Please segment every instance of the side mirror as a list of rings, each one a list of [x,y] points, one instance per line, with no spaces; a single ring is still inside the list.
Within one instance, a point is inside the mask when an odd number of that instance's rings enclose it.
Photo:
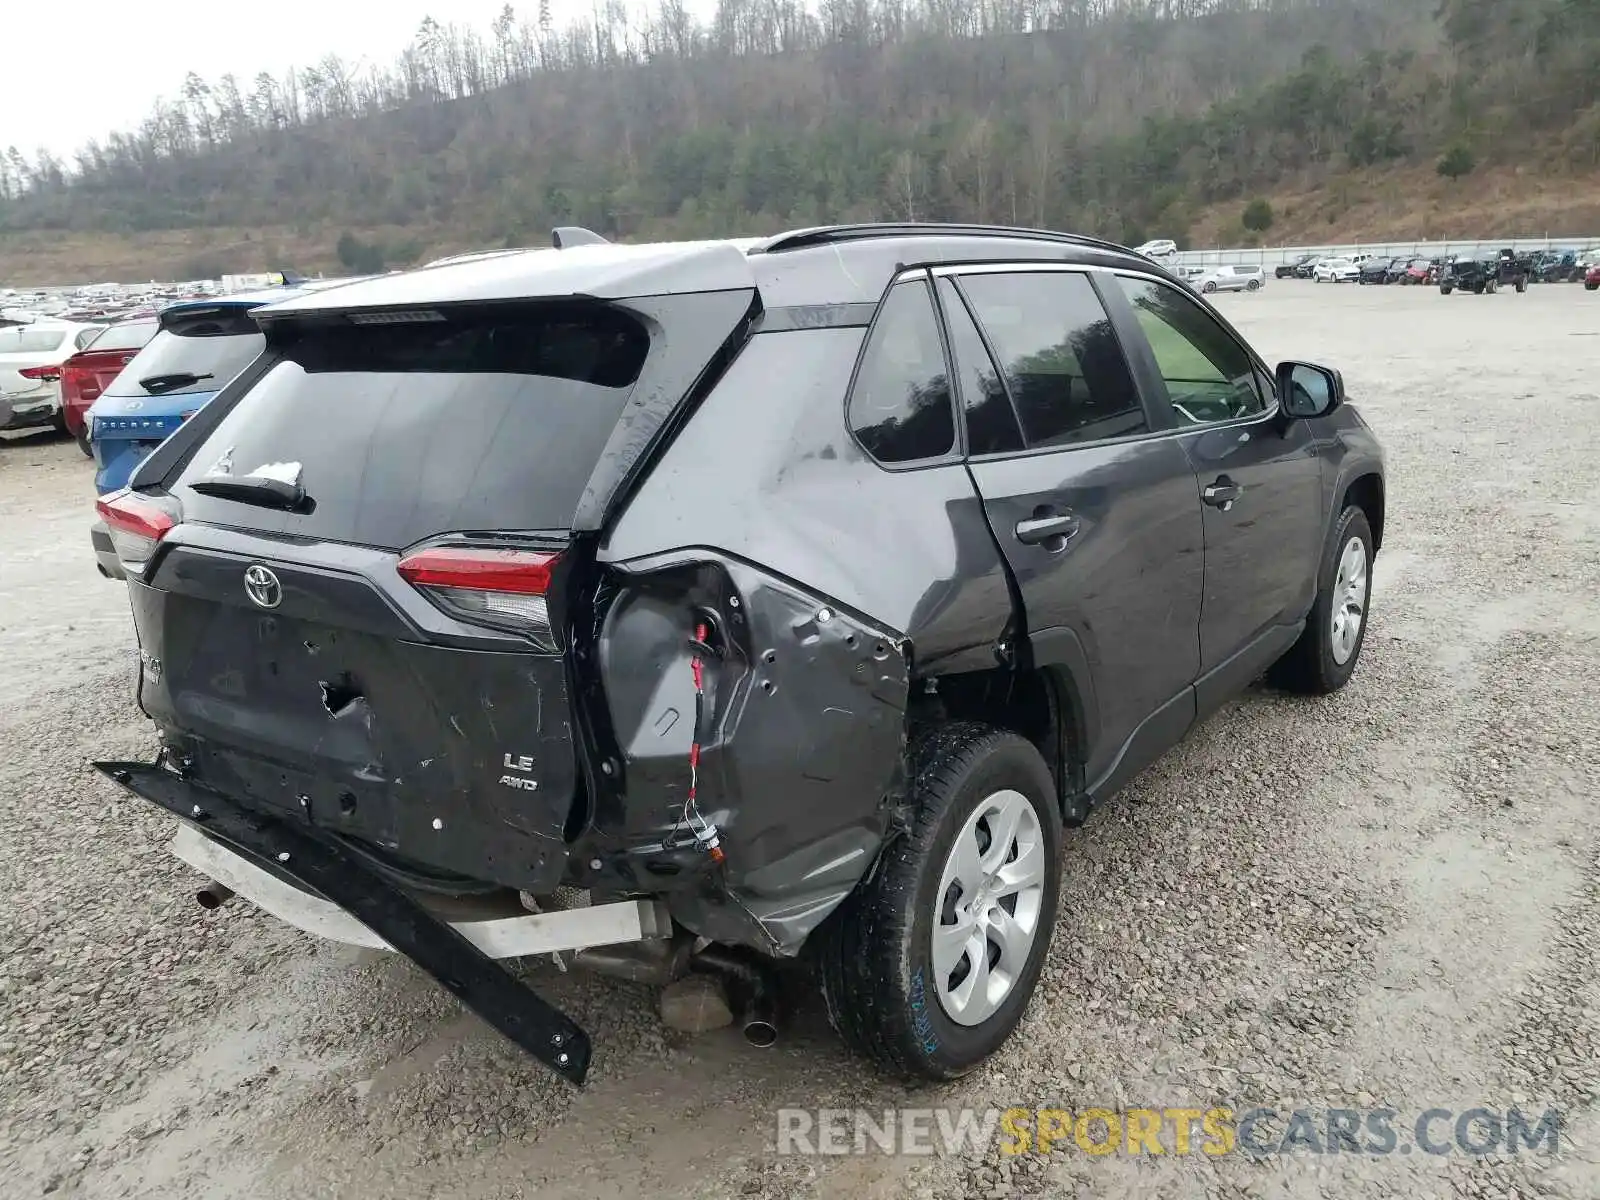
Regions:
[[[1345,396],[1341,372],[1337,370],[1305,362],[1287,361],[1279,364],[1276,370],[1276,386],[1284,412],[1291,418],[1309,419],[1328,415],[1344,402]]]

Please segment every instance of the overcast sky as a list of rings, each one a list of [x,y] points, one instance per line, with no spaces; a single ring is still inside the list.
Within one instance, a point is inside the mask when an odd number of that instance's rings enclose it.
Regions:
[[[330,53],[389,64],[409,42],[426,14],[442,22],[473,25],[486,33],[506,0],[271,0],[256,4],[214,4],[188,0],[142,3],[132,0],[77,0],[62,4],[39,0],[0,0],[0,151],[14,144],[31,158],[41,145],[64,157],[91,138],[138,125],[159,95],[175,96],[190,69],[211,82],[231,71],[244,82],[264,70],[280,76],[288,66],[309,66]],[[552,0],[552,12],[558,26],[591,7],[588,0]],[[520,17],[535,18],[538,0],[511,0]],[[690,4],[691,11],[708,9],[709,3]]]

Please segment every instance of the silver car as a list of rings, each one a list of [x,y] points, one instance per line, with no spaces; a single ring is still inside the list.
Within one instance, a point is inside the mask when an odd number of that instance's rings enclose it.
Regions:
[[[1263,268],[1258,265],[1225,265],[1210,269],[1189,280],[1197,289],[1208,294],[1223,291],[1256,291],[1263,287],[1266,277]]]

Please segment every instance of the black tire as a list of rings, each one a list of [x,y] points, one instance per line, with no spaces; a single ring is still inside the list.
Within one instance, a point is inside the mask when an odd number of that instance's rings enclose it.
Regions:
[[[1527,291],[1528,283],[1527,278],[1519,278],[1515,284],[1515,289],[1518,294],[1522,294]]]
[[[1600,283],[1593,283],[1585,281],[1584,286],[1586,291],[1595,291],[1600,290]]]
[[[1206,282],[1201,289],[1204,294],[1211,294],[1216,292],[1217,288],[1216,284],[1213,282]]]
[[[1372,571],[1374,556],[1372,535],[1366,514],[1353,504],[1344,510],[1326,549],[1319,569],[1318,592],[1305,628],[1297,641],[1274,665],[1269,673],[1269,682],[1286,690],[1307,694],[1329,694],[1342,688],[1349,680],[1359,662],[1370,620]],[[1360,537],[1366,554],[1367,593],[1354,646],[1347,660],[1341,664],[1333,657],[1332,612],[1339,561],[1350,539]]]
[[[1256,279],[1252,279],[1247,282],[1246,287],[1246,291],[1255,291],[1259,289],[1261,285],[1260,281]]]
[[[818,932],[822,988],[831,1024],[849,1048],[907,1079],[951,1080],[977,1067],[1009,1038],[1024,1014],[1047,955],[1059,897],[1061,820],[1054,782],[1038,750],[1021,736],[977,723],[954,722],[932,728],[912,745],[910,763],[915,812],[912,827],[889,847],[870,878],[864,881]],[[956,836],[981,802],[1003,788],[1022,793],[1038,817],[1045,863],[1041,908],[1026,966],[997,1010],[978,1025],[959,1025],[946,1014],[932,980],[932,940],[940,876]]]
[[[86,429],[75,435],[75,439],[78,446],[82,452],[86,457],[93,458],[93,452],[92,445]]]
[[[1452,294],[1453,289],[1452,285],[1446,284],[1440,284],[1440,293],[1447,296]]]

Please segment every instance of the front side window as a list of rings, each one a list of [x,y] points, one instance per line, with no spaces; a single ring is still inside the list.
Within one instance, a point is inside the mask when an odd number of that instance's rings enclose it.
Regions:
[[[934,309],[926,281],[916,280],[896,285],[886,298],[869,337],[847,409],[850,428],[864,449],[881,463],[901,464],[943,457],[955,448],[955,430],[948,373]]]
[[[1203,424],[1231,420],[1263,412],[1266,406],[1254,362],[1242,346],[1202,307],[1176,289],[1151,280],[1120,276],[1117,277],[1148,340],[1167,389],[1172,407],[1181,424]]]
[[[1023,272],[966,276],[960,281],[977,319],[994,348],[1029,448],[1066,446],[1139,434],[1149,429],[1140,398],[1109,317],[1086,275],[1074,272]]]

